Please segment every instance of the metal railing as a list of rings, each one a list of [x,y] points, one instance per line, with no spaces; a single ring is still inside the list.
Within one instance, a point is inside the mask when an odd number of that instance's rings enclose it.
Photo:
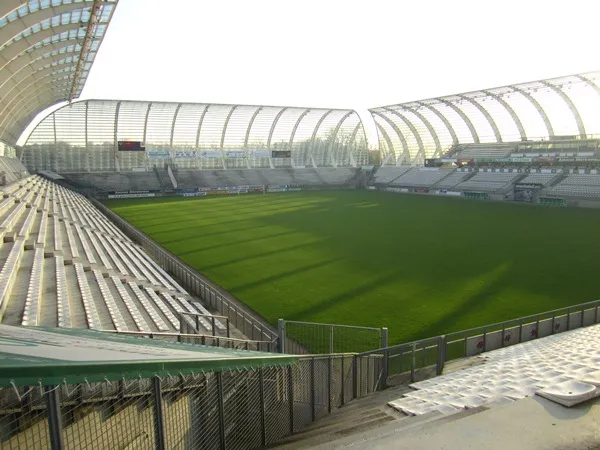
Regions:
[[[146,235],[115,213],[94,198],[89,198],[95,207],[99,210],[127,236],[146,250],[157,262],[162,268],[176,277],[187,291],[203,300],[208,307],[229,318],[230,323],[247,337],[252,340],[262,340],[269,341],[277,339],[277,333],[274,327],[245,305],[203,277],[177,257],[157,244]]]
[[[278,319],[278,339],[280,343],[280,352],[288,354],[317,354],[330,353],[361,352],[388,346],[388,328],[381,328],[347,325],[329,324]]]
[[[267,446],[301,430],[307,425],[354,399],[373,392],[377,389],[380,357],[337,354],[302,357],[290,365],[249,368],[196,373],[184,370],[178,374],[142,375],[88,382],[68,382],[46,385],[43,379],[36,385],[21,385],[18,379],[0,388],[0,445],[1,449],[48,448],[55,450],[75,448],[113,449],[120,448],[169,449],[173,448],[200,449],[252,449]]]
[[[401,344],[381,348],[360,353],[361,356],[377,355],[383,359],[378,376],[383,380],[378,387],[382,388],[386,386],[411,382],[441,374],[444,368],[445,363],[451,360],[477,355],[482,353],[548,336],[554,334],[600,323],[600,300],[594,301],[484,326]]]
[[[219,330],[216,322],[220,320],[225,322],[224,330],[225,336],[229,338],[231,333],[230,326],[230,322],[228,317],[224,316],[208,314],[193,313],[193,312],[182,311],[179,312],[180,318],[180,333],[190,333],[190,331],[200,334],[201,328],[205,328],[201,325],[202,319],[210,324],[212,336],[216,336],[219,335]],[[194,323],[195,327],[190,330],[189,322],[183,318],[186,317],[190,317]]]
[[[175,342],[234,349],[268,352],[272,353],[277,352],[278,345],[277,341],[260,341],[241,339],[223,336],[207,335],[192,333],[157,332],[131,331],[103,330],[104,332],[141,337],[175,343]]]

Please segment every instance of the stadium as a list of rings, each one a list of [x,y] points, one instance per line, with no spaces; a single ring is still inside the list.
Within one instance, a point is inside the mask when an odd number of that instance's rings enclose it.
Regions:
[[[0,448],[5,449],[115,449],[394,448],[463,448],[501,445],[518,448],[594,448],[599,443],[600,391],[600,320],[597,282],[600,210],[600,72],[587,72],[357,110],[343,108],[80,98],[117,8],[118,0],[7,0],[0,5],[0,350]]]

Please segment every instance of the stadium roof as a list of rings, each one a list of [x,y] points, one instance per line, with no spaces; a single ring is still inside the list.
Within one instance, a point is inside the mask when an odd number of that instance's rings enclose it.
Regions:
[[[1,0],[0,8],[0,140],[14,146],[24,129],[37,114],[48,107],[62,101],[70,101],[80,95],[115,8],[119,0],[33,0],[26,2],[22,0]]]
[[[420,162],[425,158],[440,156],[454,144],[477,144],[549,139],[559,136],[571,136],[575,139],[600,137],[600,71],[495,88],[487,89],[459,94],[369,109],[374,118],[379,136],[380,149],[384,157],[405,164]]]
[[[117,141],[136,141],[144,143],[147,155],[160,158],[160,154],[180,151],[192,155],[196,151],[209,151],[219,157],[226,155],[225,151],[234,151],[231,157],[270,158],[270,151],[291,151],[295,165],[331,165],[346,165],[365,164],[368,158],[365,133],[358,115],[354,110],[268,106],[99,100],[82,100],[62,107],[51,113],[37,125],[24,146],[23,161],[32,170],[42,169],[34,161],[30,147],[41,144],[49,147],[52,152],[58,151],[61,143],[82,151],[113,151],[114,159],[106,169],[115,170],[113,164],[122,166],[131,155],[118,157]],[[57,164],[55,170],[70,170]],[[202,157],[198,152],[192,158]]]

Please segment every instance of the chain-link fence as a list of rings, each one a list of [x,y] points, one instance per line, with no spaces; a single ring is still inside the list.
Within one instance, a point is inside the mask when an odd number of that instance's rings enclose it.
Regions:
[[[387,328],[380,328],[357,326],[294,321],[279,319],[278,325],[279,342],[283,344],[279,347],[282,353],[293,354],[325,354],[349,352],[363,352],[380,348],[387,346]]]
[[[259,367],[214,372],[128,377],[120,379],[45,386],[42,379],[37,386],[19,386],[17,380],[0,389],[0,449],[113,449],[117,448],[144,449],[254,449],[273,444],[354,399],[373,392],[377,389],[382,358],[376,355],[335,354],[301,357],[292,365]]]

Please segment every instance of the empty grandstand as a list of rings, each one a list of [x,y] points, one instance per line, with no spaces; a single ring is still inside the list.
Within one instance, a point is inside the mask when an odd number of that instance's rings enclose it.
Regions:
[[[476,221],[464,220],[458,233],[447,233],[444,222],[420,227],[405,209],[400,220],[413,226],[404,234],[370,212],[381,205],[361,198],[335,206],[344,226],[352,221],[362,227],[359,234],[334,226],[327,203],[340,203],[344,194],[401,198],[349,188],[503,201],[535,202],[545,206],[600,206],[600,72],[585,73],[373,108],[365,114],[378,136],[370,143],[360,114],[352,109],[180,102],[79,99],[119,0],[5,0],[0,5],[0,357],[0,443],[2,449],[41,448],[151,448],[254,449],[278,444],[310,448],[337,439],[339,445],[369,446],[377,439],[360,434],[371,427],[397,434],[452,413],[455,419],[525,402],[535,395],[569,406],[598,397],[600,386],[600,302],[577,305],[568,297],[562,309],[462,331],[452,329],[466,314],[476,318],[486,303],[507,311],[505,283],[524,274],[540,284],[530,283],[517,300],[543,306],[556,299],[547,292],[557,288],[546,264],[556,264],[553,243],[548,239],[531,267],[523,267],[522,241],[516,254],[487,253],[485,243],[509,231],[468,230]],[[181,214],[154,225],[195,257],[168,251],[100,201],[110,198],[231,195],[343,188],[332,192],[337,198],[290,202],[283,196],[237,197],[257,201],[246,212],[270,200],[271,224],[240,213],[234,230],[219,223],[202,227],[186,216],[187,199],[157,199],[181,206]],[[197,271],[199,259],[204,267],[215,268],[239,278],[238,291],[268,284],[279,306],[301,290],[307,294],[295,320],[266,318]],[[410,313],[418,316],[414,332],[440,336],[389,346],[388,320]],[[417,299],[413,305],[403,305],[393,287],[394,311],[385,311],[378,302],[391,280],[404,280],[407,294]],[[340,292],[326,291],[306,275],[324,272],[342,259],[347,279],[330,276],[322,284],[342,286]],[[369,248],[391,255],[390,239],[412,239],[420,245],[413,254],[402,249],[377,266]],[[341,325],[331,310],[356,307],[358,320],[371,311],[378,323]],[[594,270],[592,257],[572,258],[575,284],[592,279],[581,268]],[[423,246],[439,247],[440,236],[451,244],[447,253],[424,259]],[[185,222],[196,236],[212,225],[207,246],[195,249]],[[235,215],[212,200],[196,200],[215,207],[206,216]],[[332,413],[332,421],[302,433],[305,426]],[[25,135],[24,131],[41,111],[58,104]],[[476,246],[484,247],[485,267],[469,254]],[[456,289],[452,304],[432,303],[444,293]],[[464,274],[448,274],[463,256],[466,261]],[[362,232],[383,235],[386,240],[370,242]],[[279,272],[269,267],[265,259],[276,255]],[[536,228],[519,222],[515,228],[535,234]],[[251,255],[242,258],[241,247],[254,244]],[[327,324],[302,321],[312,313]],[[301,260],[303,266],[287,268],[288,260]],[[351,247],[361,256],[355,260],[344,251]],[[224,247],[231,255],[211,260]],[[323,259],[313,258],[308,248],[322,252]],[[357,414],[344,420],[343,409]],[[241,258],[246,265],[230,270]],[[563,410],[552,419],[570,416]],[[375,231],[365,226],[373,218]]]
[[[154,332],[180,331],[182,315],[188,313],[210,316],[209,312],[192,298],[174,279],[160,268],[145,252],[132,242],[82,196],[37,176],[32,176],[12,185],[2,192],[4,199],[0,207],[0,233],[4,239],[0,252],[5,262],[0,273],[0,309],[2,324],[70,328],[88,328],[104,330]],[[201,332],[209,333],[213,330],[210,319],[201,318]],[[225,331],[225,326],[217,319],[216,326],[219,331]]]

